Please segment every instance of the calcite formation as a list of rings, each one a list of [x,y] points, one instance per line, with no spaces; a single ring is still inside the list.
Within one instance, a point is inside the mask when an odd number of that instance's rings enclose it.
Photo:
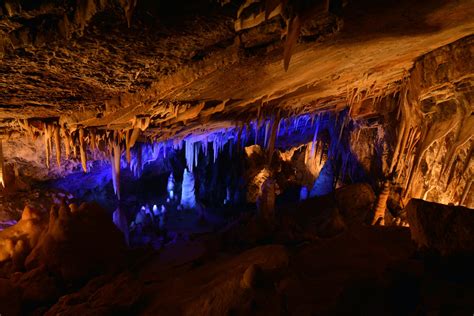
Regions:
[[[169,152],[183,152],[188,172],[202,172],[202,160],[218,163],[219,157],[238,157],[244,148],[261,147],[263,160],[246,174],[248,201],[255,202],[261,194],[261,185],[271,176],[282,191],[294,185],[307,187],[309,196],[322,196],[345,184],[364,181],[371,184],[378,196],[372,222],[383,224],[387,210],[402,210],[411,198],[473,207],[473,79],[473,1],[427,3],[360,1],[183,1],[174,5],[137,0],[60,2],[7,0],[0,5],[0,139],[4,149],[0,152],[1,178],[5,187],[15,188],[22,178],[45,181],[75,173],[79,167],[90,173],[97,161],[108,161],[114,191],[118,199],[123,199],[122,169],[129,168],[137,179],[150,162],[166,158]],[[222,185],[227,202],[239,186],[236,180],[226,179]],[[282,172],[291,164],[297,175]],[[289,175],[285,181],[279,174]]]

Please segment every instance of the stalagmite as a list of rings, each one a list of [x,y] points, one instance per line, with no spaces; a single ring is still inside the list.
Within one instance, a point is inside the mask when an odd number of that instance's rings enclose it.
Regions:
[[[185,168],[183,174],[182,190],[181,199],[181,205],[182,205],[184,209],[192,209],[196,207],[195,190],[195,184],[194,177],[193,173],[189,171]]]
[[[306,200],[308,197],[308,190],[306,186],[302,186],[300,190],[300,201]]]
[[[276,182],[271,178],[267,178],[263,183],[261,187],[261,193],[257,199],[257,205],[260,215],[266,222],[271,223],[275,220],[275,206],[276,186]]]
[[[174,177],[172,172],[171,172],[168,178],[167,186],[167,190],[169,199],[173,200],[174,199],[175,181]]]
[[[58,125],[54,125],[53,127],[54,139],[56,154],[56,159],[58,167],[60,167],[61,163],[61,151],[60,132],[60,128]]]
[[[87,172],[87,158],[85,145],[84,134],[84,129],[80,127],[79,132],[80,151],[80,156],[82,168],[84,172]]]
[[[309,195],[311,197],[319,196],[323,196],[333,192],[334,188],[333,184],[335,176],[333,166],[331,160],[326,160],[326,161],[314,183]]]
[[[390,185],[389,181],[385,181],[383,189],[382,192],[379,194],[378,199],[376,204],[374,218],[372,222],[372,226],[378,224],[382,226],[385,224],[385,215],[387,203],[388,198],[390,194]]]

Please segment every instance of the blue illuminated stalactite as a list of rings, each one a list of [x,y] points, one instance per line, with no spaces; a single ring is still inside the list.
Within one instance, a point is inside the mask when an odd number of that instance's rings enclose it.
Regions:
[[[274,117],[260,121],[256,120],[240,124],[234,128],[225,128],[211,131],[205,134],[191,134],[179,139],[171,139],[163,142],[145,143],[136,144],[132,149],[132,155],[129,167],[132,173],[136,178],[140,178],[146,166],[159,159],[170,159],[175,156],[174,151],[184,151],[185,164],[190,174],[186,176],[186,181],[190,182],[190,176],[196,179],[198,191],[202,189],[222,191],[218,196],[220,204],[234,199],[233,195],[238,194],[237,186],[231,183],[240,181],[237,175],[228,180],[223,172],[232,173],[231,168],[224,166],[218,168],[219,172],[214,185],[218,187],[222,186],[222,190],[214,187],[210,189],[201,186],[201,179],[211,182],[210,177],[200,170],[218,162],[223,157],[222,164],[239,163],[232,160],[235,155],[238,160],[239,149],[257,143],[263,147],[268,146],[272,125],[277,121]],[[347,137],[339,140],[339,135],[345,136],[345,130],[351,127],[346,118],[347,113],[341,113],[339,117],[329,113],[320,113],[286,117],[278,121],[275,147],[283,150],[303,144],[311,144],[310,156],[316,161],[323,159],[323,154],[329,158],[320,175],[315,181],[313,186],[307,186],[308,195],[327,193],[335,185],[335,175],[339,175],[339,179],[357,181],[361,172],[347,142]],[[171,191],[168,187],[167,198],[180,198],[176,194],[176,188]],[[183,170],[181,165],[179,171],[175,169],[176,175],[179,179]],[[121,166],[126,162],[123,156]],[[302,190],[302,198],[306,195]],[[317,152],[320,156],[314,157]],[[343,129],[341,123],[345,122]]]

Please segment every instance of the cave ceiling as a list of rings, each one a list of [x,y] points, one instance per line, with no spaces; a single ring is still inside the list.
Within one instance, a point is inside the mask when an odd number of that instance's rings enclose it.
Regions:
[[[4,133],[19,131],[21,119],[55,119],[62,124],[116,130],[129,128],[137,124],[137,117],[147,117],[147,134],[164,137],[217,127],[234,126],[263,115],[285,115],[342,109],[356,99],[376,99],[395,92],[409,75],[415,61],[426,53],[460,40],[464,41],[472,58],[474,25],[474,1],[321,1],[303,5],[305,1],[187,1],[183,0],[170,2],[145,0],[25,1],[7,0],[0,7],[0,123]],[[368,106],[360,112],[365,115],[374,111]],[[296,32],[295,17],[299,18]],[[472,82],[472,72],[467,81]],[[286,70],[285,60],[290,62]]]

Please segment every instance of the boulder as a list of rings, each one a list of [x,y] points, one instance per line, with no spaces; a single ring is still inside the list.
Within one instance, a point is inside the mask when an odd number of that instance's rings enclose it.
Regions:
[[[366,183],[358,183],[345,186],[340,188],[335,191],[335,200],[341,216],[342,216],[346,225],[359,224],[364,222],[369,219],[369,216],[375,201],[375,194],[370,185]]]
[[[107,212],[94,203],[83,203],[76,211],[72,212],[70,207],[63,205],[58,209],[53,207],[51,211],[47,230],[42,234],[38,242],[26,259],[25,265],[28,270],[44,265],[48,271],[59,275],[61,279],[67,282],[82,281],[94,275],[114,269],[122,260],[126,248],[123,236],[113,223],[111,218]]]
[[[258,286],[259,282],[262,277],[263,272],[260,266],[256,264],[251,264],[245,271],[242,278],[241,283],[241,287],[247,289],[254,288]]]
[[[44,219],[41,213],[26,206],[23,211],[21,219],[15,225],[11,226],[0,232],[0,263],[4,271],[7,270],[11,270],[8,272],[18,271],[23,269],[25,259],[28,254],[36,245],[47,224]]]
[[[51,303],[57,300],[61,295],[61,287],[58,280],[46,270],[44,266],[42,266],[23,273],[16,273],[11,276],[11,281],[14,286],[19,289],[21,293],[22,303],[35,304]]]
[[[465,254],[470,255],[474,254],[474,211],[465,207],[459,206],[449,206],[417,199],[412,199],[405,208],[410,228],[412,238],[418,246],[420,248],[431,250],[445,256],[454,255],[461,255]]]
[[[143,291],[142,286],[136,278],[126,271],[114,277],[102,276],[92,280],[78,292],[62,296],[55,305],[54,305],[44,314],[47,315],[128,315],[132,314],[132,308],[138,303]]]

